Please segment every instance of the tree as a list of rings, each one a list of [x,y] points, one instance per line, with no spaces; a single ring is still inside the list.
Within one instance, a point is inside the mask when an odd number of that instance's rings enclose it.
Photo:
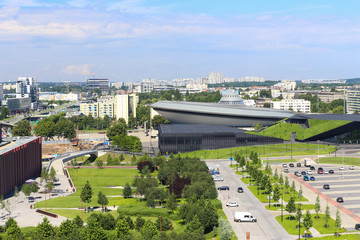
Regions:
[[[140,216],[136,218],[135,224],[135,228],[136,230],[140,230],[143,226],[145,224],[145,220]]]
[[[54,168],[52,167],[51,167],[49,176],[51,181],[53,181],[54,183],[56,176],[56,172]]]
[[[279,182],[281,186],[284,182],[283,176],[281,172],[280,174],[279,181]]]
[[[321,212],[321,208],[319,194],[316,199],[315,207],[316,217],[317,218],[319,218],[318,213]]]
[[[296,182],[292,181],[291,189],[294,193],[296,190],[296,188],[295,183]]]
[[[304,227],[305,227],[308,232],[309,230],[313,225],[312,217],[309,211],[310,210],[307,210],[303,220]]]
[[[77,225],[72,220],[68,219],[64,221],[63,221],[60,226],[59,229],[59,237],[62,239],[71,239],[71,235],[76,228],[77,230]]]
[[[290,187],[288,177],[287,175],[285,178],[285,188],[288,189]]]
[[[19,195],[19,191],[17,186],[15,186],[14,192],[14,196],[16,199]]]
[[[37,184],[36,183],[32,183],[30,186],[30,189],[32,193],[37,193],[39,188]]]
[[[286,206],[286,211],[290,214],[294,212],[295,212],[295,208],[296,208],[295,204],[295,200],[294,197],[290,197],[290,199]]]
[[[336,214],[335,225],[336,229],[336,233],[338,236],[338,233],[342,226],[342,222],[339,208],[338,207]]]
[[[41,136],[47,138],[45,139],[53,138],[55,135],[55,123],[48,118],[42,119],[44,120],[39,121],[35,129],[35,132],[37,136]]]
[[[74,219],[73,221],[77,228],[82,228],[83,227],[83,223],[84,223],[79,215],[77,215]]]
[[[31,136],[31,129],[30,122],[27,120],[22,120],[16,125],[14,127],[12,131],[13,135],[16,136]]]
[[[301,205],[299,202],[298,207],[296,210],[296,214],[295,216],[298,223],[297,227],[299,228],[301,227],[300,224],[301,219],[302,215],[302,212]]]
[[[30,185],[28,184],[23,184],[22,188],[21,189],[21,190],[27,198],[28,197],[30,196],[32,191]]]
[[[232,236],[232,227],[230,226],[229,221],[222,218],[221,218],[219,223],[219,227],[220,239],[223,240],[230,240]]]
[[[106,233],[104,231],[101,227],[99,222],[94,218],[89,218],[87,224],[85,228],[85,236],[84,236],[86,240],[103,240],[107,239]]]
[[[162,116],[160,115],[155,115],[152,120],[152,126],[154,129],[158,129],[158,127],[162,124],[169,123],[169,121]]]
[[[122,136],[127,136],[126,123],[125,119],[121,118],[115,122],[111,127],[109,127],[106,133],[107,137],[111,140],[117,135]]]
[[[280,198],[280,190],[278,185],[276,185],[273,192],[273,200],[274,202],[278,202]]]
[[[273,179],[274,177],[274,181],[278,181],[279,179],[277,168],[276,167],[274,174]]]
[[[95,161],[95,165],[99,168],[102,168],[104,164],[103,160],[99,158],[98,157]]]
[[[17,222],[12,218],[10,217],[6,222],[4,227],[6,239],[21,239],[22,234],[21,230],[18,226]]]
[[[197,231],[202,231],[200,232],[204,233],[204,228],[199,220],[198,216],[196,214],[191,221],[187,224],[186,225],[186,231],[192,232]]]
[[[302,185],[300,185],[299,194],[300,198],[299,196],[301,202],[302,199],[302,193],[303,195]]]
[[[104,212],[104,205],[105,207],[108,203],[108,200],[106,196],[100,191],[99,190],[98,197],[98,205],[99,203],[102,207],[102,208]]]
[[[124,217],[123,219],[119,219],[116,224],[116,229],[117,237],[121,239],[126,238],[130,235],[130,230],[131,230],[129,225],[126,219]]]
[[[156,220],[155,224],[156,226],[159,231],[167,231],[171,229],[172,229],[172,223],[167,217],[163,217],[160,215]]]
[[[10,113],[10,112],[9,108],[8,108],[4,106],[1,107],[1,111],[0,118],[1,120],[7,118],[7,117]]]
[[[92,195],[93,194],[92,189],[90,185],[89,181],[87,181],[83,189],[82,190],[80,197],[82,201],[86,203],[86,211],[88,211],[88,206],[87,208],[88,203],[92,202],[91,201]]]
[[[254,126],[254,130],[257,131],[258,131],[263,127],[261,123],[259,122],[257,122]]]
[[[167,205],[166,207],[172,212],[176,209],[177,205],[176,199],[176,195],[173,193],[172,192],[169,196],[169,197],[167,201]]]
[[[143,239],[148,240],[152,239],[158,232],[158,231],[155,225],[149,220],[148,219],[140,230],[141,233],[143,237]]]
[[[323,227],[327,228],[329,227],[330,213],[330,209],[328,204],[327,202],[325,213],[325,226]]]
[[[44,216],[43,222],[38,224],[38,225],[35,230],[36,233],[40,236],[46,238],[53,238],[51,237],[55,236],[55,228],[50,224],[49,220],[45,217]]]
[[[123,195],[125,199],[128,198],[132,197],[132,189],[129,183],[126,183],[126,187],[125,185],[123,192]]]

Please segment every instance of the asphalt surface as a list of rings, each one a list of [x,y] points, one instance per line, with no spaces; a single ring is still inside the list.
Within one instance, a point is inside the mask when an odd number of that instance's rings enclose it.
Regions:
[[[238,239],[245,239],[248,231],[250,234],[250,239],[255,240],[284,240],[293,239],[275,219],[271,213],[265,209],[264,204],[262,203],[247,189],[245,184],[241,181],[240,176],[235,174],[233,170],[228,166],[230,162],[221,160],[207,160],[206,162],[209,167],[214,167],[219,168],[220,172],[224,179],[224,181],[216,181],[216,187],[223,186],[230,186],[230,191],[224,190],[219,192],[218,198],[223,202],[223,209]],[[234,217],[234,212],[238,212],[250,212],[257,219],[257,223],[249,222],[245,222],[239,223],[232,220]],[[237,201],[240,207],[226,207],[226,203],[232,201]],[[237,193],[237,189],[239,186],[243,187],[245,193]]]

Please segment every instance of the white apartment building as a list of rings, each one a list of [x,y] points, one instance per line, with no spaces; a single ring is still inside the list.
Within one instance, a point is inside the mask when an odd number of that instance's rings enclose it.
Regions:
[[[214,84],[221,83],[223,82],[223,74],[220,72],[211,72],[208,76],[208,82],[206,83],[210,84]]]
[[[80,95],[76,93],[72,93],[64,94],[57,93],[55,94],[40,94],[39,96],[39,100],[44,101],[61,101],[79,101],[80,97]]]
[[[240,79],[240,82],[263,82],[266,80],[262,77],[251,76],[247,76],[245,77]]]
[[[279,89],[283,91],[294,91],[296,87],[296,81],[290,80],[282,80],[282,81],[274,85],[272,88],[277,89]]]
[[[111,118],[119,119],[120,118],[124,118],[127,123],[131,113],[136,118],[136,109],[138,101],[138,96],[132,94],[130,95],[125,95],[107,96],[99,98],[97,102],[85,103],[80,103],[80,113],[87,115],[91,115],[94,117],[99,117],[104,118],[107,114]]]
[[[360,112],[360,89],[353,88],[355,89],[346,89],[346,113],[351,114],[353,114],[355,111]]]
[[[291,109],[295,112],[310,113],[311,111],[311,102],[303,99],[283,99],[285,100],[277,101],[272,101],[270,105],[271,105],[271,108],[283,110],[287,110]]]

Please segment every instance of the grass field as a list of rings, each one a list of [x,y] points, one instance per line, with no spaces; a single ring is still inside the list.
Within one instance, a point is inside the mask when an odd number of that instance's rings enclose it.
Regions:
[[[327,157],[325,158],[321,158],[319,159],[320,163],[337,164],[342,164],[343,158],[341,157]],[[349,165],[360,166],[360,158],[348,157],[344,157],[344,163],[345,165]]]
[[[271,204],[270,207],[267,205],[264,207],[268,210],[277,211],[281,211],[281,209],[283,205],[279,204],[273,205],[275,204]],[[313,204],[305,204],[301,206],[303,210],[308,210],[315,209],[315,205]],[[284,212],[286,212],[285,207],[287,206],[284,206]]]
[[[278,144],[266,145],[243,147],[239,147],[222,149],[208,150],[202,150],[186,153],[184,153],[185,156],[194,157],[198,157],[202,159],[229,159],[230,157],[234,157],[235,153],[237,153],[243,156],[248,156],[253,151],[258,153],[262,157],[269,157],[305,155],[318,155],[318,144],[300,143],[295,143],[293,144]],[[336,146],[319,145],[319,154],[328,154],[333,152],[336,150]]]
[[[123,205],[123,198],[118,195],[122,195],[122,189],[116,188],[108,188],[108,186],[125,186],[128,182],[130,185],[137,174],[138,176],[138,169],[100,169],[96,168],[92,169],[75,169],[69,168],[69,173],[76,188],[77,184],[79,187],[76,192],[67,197],[60,197],[51,199],[46,201],[47,208],[79,208],[81,205],[80,196],[82,189],[88,179],[93,191],[93,195],[92,200],[89,204],[89,206],[98,206],[97,200],[97,196],[100,190],[107,196],[109,201],[109,205]],[[35,208],[45,208],[45,202],[43,201],[35,204]],[[127,199],[127,201],[131,201],[135,204],[137,203],[135,199]],[[118,196],[118,197],[108,197],[110,196]]]
[[[258,193],[257,186],[253,186],[252,184],[252,186],[248,186],[248,188],[253,194],[256,197],[263,203],[267,203],[270,201],[267,199],[268,195],[269,194],[265,194],[265,190],[259,190],[259,195]],[[294,197],[296,202],[303,201],[301,202],[308,201],[306,198],[302,197],[300,201],[299,195],[297,191],[293,192],[289,190],[288,192],[289,192],[288,194],[284,193],[284,198],[282,199],[286,202],[288,202],[292,196]],[[271,199],[270,203],[274,203]]]
[[[113,158],[119,158],[121,154],[113,153],[107,153],[99,157],[98,158],[104,161],[105,163],[109,155]],[[84,162],[90,157],[85,156],[81,156],[81,157],[76,158],[77,162]],[[123,157],[124,155],[124,162],[130,162],[132,157],[132,155],[125,155],[124,153]]]
[[[342,234],[344,235],[336,236],[328,236],[312,238],[310,239],[314,240],[360,240],[360,234]]]

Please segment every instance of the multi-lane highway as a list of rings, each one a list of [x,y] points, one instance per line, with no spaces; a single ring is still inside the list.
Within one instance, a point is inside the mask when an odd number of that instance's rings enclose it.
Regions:
[[[266,210],[263,204],[246,188],[245,184],[241,181],[240,176],[236,175],[233,170],[228,166],[230,161],[217,160],[207,160],[206,162],[209,167],[215,167],[219,168],[220,172],[224,179],[224,181],[216,182],[216,187],[223,186],[229,186],[230,190],[219,191],[218,198],[223,202],[223,209],[239,240],[240,239],[245,239],[248,231],[250,235],[250,239],[257,240],[287,240],[292,238],[276,220],[270,212]],[[238,223],[232,220],[236,211],[245,212],[251,212],[256,219],[257,217],[257,223],[247,222]],[[226,207],[226,203],[231,201],[237,201],[239,205],[238,207]],[[237,188],[240,186],[244,188],[244,193],[237,193]]]

